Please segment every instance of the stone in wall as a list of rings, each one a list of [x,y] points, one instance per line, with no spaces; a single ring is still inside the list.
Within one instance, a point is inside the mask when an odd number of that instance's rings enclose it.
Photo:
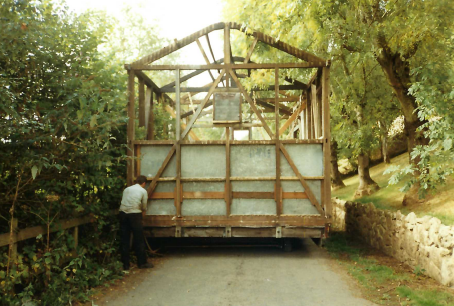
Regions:
[[[375,208],[372,203],[365,204],[343,201],[333,198],[333,230],[347,231],[351,235],[357,236],[370,245],[399,260],[415,268],[417,265],[427,275],[448,286],[454,286],[454,227],[443,225],[439,219],[429,216],[418,218],[413,212],[404,216],[400,211],[396,212],[384,211]]]

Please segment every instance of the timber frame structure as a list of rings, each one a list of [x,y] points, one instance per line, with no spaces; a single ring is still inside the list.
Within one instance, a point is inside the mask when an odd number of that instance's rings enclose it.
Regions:
[[[247,31],[237,23],[216,23],[182,39],[133,63],[124,65],[128,75],[128,110],[127,141],[128,147],[127,184],[131,186],[138,175],[147,175],[149,183],[147,187],[149,198],[148,210],[143,222],[150,235],[156,237],[326,237],[331,219],[329,82],[330,62],[259,32]],[[235,93],[241,96],[240,109],[249,111],[249,121],[242,119],[238,122],[196,124],[197,119],[211,115],[215,93]],[[165,65],[152,63],[192,43],[197,44],[205,62],[199,65]],[[276,63],[252,63],[251,59],[254,49],[259,43],[271,46],[295,58],[294,62]],[[154,114],[158,106],[175,118],[173,139],[155,140]],[[247,91],[240,79],[248,78],[252,72],[264,69],[274,71],[274,83]],[[238,30],[252,39],[245,57],[232,56],[230,30]],[[217,30],[224,31],[223,57],[215,60],[208,34]],[[146,74],[158,70],[174,71],[174,82],[160,87]],[[311,69],[314,73],[307,83],[291,79],[284,73],[288,69]],[[204,140],[195,132],[195,128],[224,128],[222,139]],[[185,82],[207,72],[212,80],[211,84],[195,87],[181,86]],[[234,130],[249,130],[249,140],[235,140]],[[145,127],[146,139],[136,140],[137,113],[139,127]],[[200,41],[205,36],[210,53],[205,51]],[[194,95],[206,92],[204,99],[193,100]],[[264,114],[274,112],[272,118]],[[253,138],[253,129],[259,137]],[[207,57],[211,53],[213,62]]]

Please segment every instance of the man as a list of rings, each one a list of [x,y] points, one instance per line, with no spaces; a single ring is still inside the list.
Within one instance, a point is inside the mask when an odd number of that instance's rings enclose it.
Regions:
[[[147,263],[147,256],[145,250],[145,245],[142,221],[142,214],[145,214],[148,199],[148,195],[145,186],[148,179],[142,175],[137,177],[136,184],[126,188],[123,193],[121,204],[119,211],[120,225],[120,239],[121,258],[124,270],[129,270],[130,264],[129,250],[131,231],[133,235],[133,243],[138,262],[138,267],[142,269],[145,268],[150,268],[154,267],[151,263]]]

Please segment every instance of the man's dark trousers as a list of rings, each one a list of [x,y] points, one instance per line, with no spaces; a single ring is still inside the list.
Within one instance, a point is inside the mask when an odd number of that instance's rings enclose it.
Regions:
[[[120,224],[120,240],[121,258],[123,265],[123,269],[129,269],[130,258],[129,254],[130,244],[130,240],[131,232],[133,235],[133,245],[135,248],[135,253],[137,257],[139,267],[147,263],[147,256],[145,252],[145,244],[143,231],[142,218],[142,213],[131,213],[127,214],[123,211],[119,212]]]

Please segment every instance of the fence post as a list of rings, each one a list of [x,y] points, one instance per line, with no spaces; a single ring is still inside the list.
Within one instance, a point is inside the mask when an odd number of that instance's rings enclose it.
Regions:
[[[73,235],[74,241],[74,250],[77,250],[78,244],[79,228],[79,226],[75,226],[74,229]]]
[[[18,223],[18,219],[16,218],[12,218],[11,223],[12,221],[12,242],[10,239],[10,244],[11,252],[10,254],[11,262],[15,262],[17,258],[17,241]]]

